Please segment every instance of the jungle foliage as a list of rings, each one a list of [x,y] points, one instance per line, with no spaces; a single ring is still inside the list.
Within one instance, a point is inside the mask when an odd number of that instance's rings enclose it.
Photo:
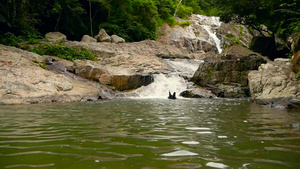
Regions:
[[[116,34],[126,39],[126,41],[138,41],[146,39],[156,39],[158,35],[157,28],[166,22],[171,26],[178,24],[185,26],[190,23],[179,23],[175,20],[174,15],[176,9],[176,16],[184,19],[189,17],[193,13],[208,15],[220,15],[223,21],[233,21],[247,25],[259,31],[266,31],[271,34],[276,33],[284,37],[296,32],[300,32],[300,23],[299,0],[255,0],[181,0],[84,0],[2,0],[0,3],[0,32],[1,34],[0,43],[13,45],[23,40],[34,39],[39,39],[47,32],[59,31],[67,35],[68,39],[73,40],[79,40],[85,34],[93,35],[97,34],[100,28],[104,28],[110,35]],[[267,25],[268,30],[262,30],[261,24]]]

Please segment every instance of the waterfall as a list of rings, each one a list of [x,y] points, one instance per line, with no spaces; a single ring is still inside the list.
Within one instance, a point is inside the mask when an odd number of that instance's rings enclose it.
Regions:
[[[172,60],[164,59],[168,65],[170,69],[169,71],[158,74],[154,74],[154,82],[147,86],[140,87],[140,88],[134,91],[134,94],[140,97],[145,98],[167,98],[170,90],[171,93],[176,92],[176,95],[178,98],[180,93],[188,89],[194,84],[189,81],[192,77],[198,68],[200,63],[204,61],[200,60],[184,59],[178,59]],[[197,17],[193,19],[196,26],[190,26],[187,34],[189,35],[188,38],[195,39],[199,39],[203,41],[206,41],[216,47],[219,53],[223,52],[222,51],[221,46],[221,42],[216,35],[216,30],[221,26],[220,17],[214,17],[199,15],[193,15]],[[197,27],[201,27],[203,32],[204,36],[198,38],[195,34],[195,29],[197,32]]]
[[[209,37],[208,41],[210,41],[214,43],[217,48],[218,52],[218,53],[222,53],[221,44],[221,43],[220,39],[216,36],[216,31],[221,25],[220,18],[218,17],[211,16],[197,15],[198,21],[197,23],[196,21],[196,25],[200,25],[209,35]]]
[[[189,85],[193,85],[189,81],[192,77],[194,73],[198,68],[199,64],[203,62],[202,60],[193,60],[185,59],[173,60],[165,59],[170,68],[170,73],[166,73],[154,74],[154,82],[152,83],[147,86],[143,86],[133,92],[137,95],[142,98],[167,98],[168,96],[169,90],[173,95],[173,92],[176,92],[176,97],[180,97],[179,94],[184,91],[186,90]]]
[[[206,25],[202,25],[202,26],[208,33],[214,42],[217,48],[219,54],[222,53],[221,44],[221,42],[219,38],[217,37],[215,33],[214,34],[210,26]]]

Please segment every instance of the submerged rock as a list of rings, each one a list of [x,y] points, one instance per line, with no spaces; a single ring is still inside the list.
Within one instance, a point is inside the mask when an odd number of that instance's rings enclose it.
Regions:
[[[274,63],[273,61],[266,64],[262,64],[259,68],[259,70],[249,72],[249,78],[248,76],[249,82],[249,86],[251,94],[252,99],[259,104],[268,105],[272,107],[276,107],[293,108],[297,107],[300,108],[300,83],[295,74],[291,69],[291,64],[289,59],[275,59]]]

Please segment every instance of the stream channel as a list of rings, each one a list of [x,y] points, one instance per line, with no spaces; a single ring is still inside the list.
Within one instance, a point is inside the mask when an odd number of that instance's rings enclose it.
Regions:
[[[259,168],[269,169],[284,168],[300,168],[300,127],[288,125],[300,122],[300,116],[297,110],[274,109],[253,103],[246,99],[178,99],[177,100],[140,98],[133,99],[127,98],[104,102],[90,103],[29,105],[0,106],[0,168],[26,169],[33,168],[80,169],[146,169],[183,168],[187,169],[200,168],[242,168],[246,169]]]
[[[179,96],[175,101],[167,99],[168,91],[179,93],[189,88],[192,84],[188,81],[203,61],[182,60],[165,60],[172,68],[171,72],[154,75],[154,82],[146,87],[142,87],[133,92],[135,97],[92,103],[47,104],[29,105],[0,106],[0,169],[30,169],[34,168],[51,169],[185,169],[206,168],[261,169],[273,169],[300,168],[300,121],[299,110],[274,109],[253,103],[246,99],[184,99]],[[199,18],[219,25],[219,18],[213,18],[214,22],[199,16]],[[215,35],[211,38],[218,44]],[[219,46],[217,45],[219,54],[222,52]],[[210,31],[206,26],[204,29]]]

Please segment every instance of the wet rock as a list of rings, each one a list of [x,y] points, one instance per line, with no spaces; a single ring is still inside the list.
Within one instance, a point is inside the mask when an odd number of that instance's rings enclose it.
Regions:
[[[45,33],[45,38],[49,40],[51,42],[63,41],[67,41],[67,39],[66,35],[63,34],[59,32],[50,32],[46,34]]]
[[[88,35],[84,35],[81,40],[81,42],[96,42],[98,41],[94,38]]]
[[[197,87],[193,87],[195,88],[184,91],[180,93],[180,96],[187,98],[213,98],[218,97],[211,92],[211,91],[204,88]]]
[[[142,86],[146,86],[153,82],[153,76],[151,75],[114,75],[112,78],[112,85],[118,90],[122,91],[127,90],[136,89]]]
[[[209,88],[213,93],[219,97],[249,97],[248,82],[248,72],[251,70],[257,70],[260,65],[267,62],[265,58],[258,54],[251,51],[246,48],[239,46],[233,46],[228,48],[224,52],[219,58],[213,59],[209,59],[200,65],[198,69],[195,73],[193,77],[193,82],[198,85]]]
[[[251,71],[248,78],[249,80],[249,86],[252,98],[256,103],[270,106],[271,107],[276,107],[291,108],[300,107],[300,84],[295,74],[291,69],[291,64],[289,59],[275,59],[274,63],[273,61],[266,64],[262,64],[257,71]]]

